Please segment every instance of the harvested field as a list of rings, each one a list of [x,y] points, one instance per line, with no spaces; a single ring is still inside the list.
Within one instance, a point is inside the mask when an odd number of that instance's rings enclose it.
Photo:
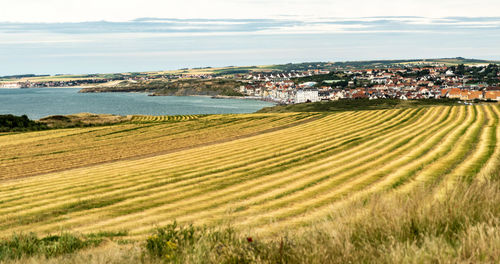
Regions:
[[[351,111],[326,114],[304,113],[163,117],[135,116],[131,123],[102,127],[55,130],[0,136],[0,173],[0,232],[5,236],[21,231],[56,232],[61,229],[87,233],[102,230],[128,230],[130,238],[143,238],[153,227],[165,225],[175,220],[181,223],[213,226],[230,223],[235,227],[251,228],[257,232],[271,234],[285,230],[309,225],[354,202],[380,195],[406,193],[421,187],[429,190],[429,199],[442,199],[448,189],[458,180],[480,178],[495,167],[500,153],[498,120],[500,113],[500,105],[479,105],[475,106],[443,106],[385,110]]]

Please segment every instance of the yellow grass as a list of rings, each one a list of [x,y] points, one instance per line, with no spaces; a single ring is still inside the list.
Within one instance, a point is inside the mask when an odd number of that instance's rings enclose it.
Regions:
[[[17,231],[56,232],[62,229],[86,233],[102,230],[128,230],[132,239],[141,238],[155,226],[167,224],[174,220],[184,223],[215,226],[227,222],[239,228],[252,228],[265,235],[291,228],[297,228],[329,217],[333,211],[349,208],[350,204],[377,196],[411,192],[417,188],[429,188],[429,199],[440,198],[459,179],[465,177],[483,177],[496,166],[500,152],[498,138],[499,105],[481,106],[437,107],[331,113],[327,114],[307,113],[198,116],[133,116],[130,123],[104,127],[56,130],[0,136],[0,179],[4,179],[0,187],[0,235],[5,236]]]
[[[210,118],[197,118],[197,122],[192,122],[184,116],[174,116],[181,121],[187,121],[173,124],[160,122],[144,122],[103,127],[78,129],[56,130],[19,134],[0,138],[0,145],[2,149],[0,156],[0,179],[30,176],[60,170],[91,165],[98,163],[130,158],[142,157],[207,144],[253,135],[271,129],[275,129],[284,126],[290,126],[314,117],[314,114],[296,114],[274,115],[255,114],[253,115],[234,115],[220,116],[216,119]]]

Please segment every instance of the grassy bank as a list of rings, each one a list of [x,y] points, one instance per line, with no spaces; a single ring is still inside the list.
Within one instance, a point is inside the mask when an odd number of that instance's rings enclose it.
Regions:
[[[53,129],[64,128],[86,127],[99,126],[104,126],[116,124],[131,120],[125,116],[114,115],[110,114],[101,114],[81,113],[78,114],[68,115],[56,115],[45,117],[39,120],[39,122],[45,125],[49,128],[55,128]]]
[[[311,103],[307,103],[287,105],[282,105],[264,108],[258,111],[260,113],[272,113],[295,112],[332,112],[345,111],[368,110],[390,109],[414,107],[446,105],[448,106],[459,105],[458,100],[448,99],[430,99],[412,100],[384,99],[368,100],[370,99],[345,99],[347,100],[332,101]]]
[[[112,86],[97,86],[80,90],[81,93],[119,92],[142,92],[157,96],[181,96],[200,95],[215,96],[219,95],[228,96],[244,96],[238,90],[244,83],[236,80],[216,79],[207,80],[193,79],[184,79],[182,80],[158,80],[133,82],[123,81]]]
[[[31,120],[25,115],[21,116],[10,115],[0,115],[0,132],[20,132],[39,131],[51,129],[72,128],[83,127],[104,126],[122,123],[131,120],[127,117],[108,114],[102,114],[80,113],[81,114],[65,115],[56,115],[45,117],[37,121]]]

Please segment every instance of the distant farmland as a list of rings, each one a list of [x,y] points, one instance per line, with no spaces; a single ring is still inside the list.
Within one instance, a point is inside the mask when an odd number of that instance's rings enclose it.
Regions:
[[[460,179],[474,179],[488,174],[495,166],[500,153],[498,125],[500,106],[493,105],[443,106],[328,113],[286,113],[169,117],[135,116],[127,123],[110,126],[65,129],[5,135],[0,136],[0,235],[7,236],[19,231],[43,233],[67,230],[84,233],[105,231],[127,230],[130,239],[143,239],[153,227],[165,225],[175,220],[181,223],[214,226],[230,223],[237,228],[250,228],[259,234],[269,234],[306,226],[326,218],[334,211],[374,196],[407,193],[417,188],[427,188],[429,196],[425,199],[443,199],[447,189]]]

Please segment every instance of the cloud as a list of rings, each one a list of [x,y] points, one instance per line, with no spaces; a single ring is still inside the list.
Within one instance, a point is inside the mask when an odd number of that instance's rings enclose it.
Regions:
[[[131,34],[136,37],[173,36],[239,35],[272,34],[312,34],[325,33],[329,34],[344,33],[417,32],[456,32],[462,30],[500,29],[500,17],[486,18],[462,18],[458,17],[448,18],[402,17],[337,18],[324,18],[306,19],[291,18],[283,19],[180,19],[158,18],[145,18],[122,22],[109,22],[105,21],[93,22],[65,23],[0,23],[0,32],[4,33],[27,34],[58,34],[67,36],[72,35],[118,35]]]
[[[358,0],[347,1],[343,0],[276,0],[272,1],[252,0],[186,0],[180,1],[166,0],[28,0],[15,0],[2,2],[2,15],[0,20],[15,22],[62,22],[107,21],[129,21],[139,17],[207,18],[217,19],[226,18],[238,19],[259,18],[274,18],[286,16],[305,17],[355,17],[388,16],[447,17],[457,16],[476,17],[497,16],[500,9],[500,2],[496,0],[480,0],[476,1],[464,0]]]
[[[147,57],[170,56],[182,56],[191,55],[189,56],[198,55],[220,55],[249,54],[255,54],[262,55],[276,53],[276,52],[285,53],[297,52],[301,49],[297,49],[269,48],[264,49],[242,49],[220,50],[199,50],[177,51],[153,51],[131,52],[105,52],[83,53],[75,53],[53,54],[45,54],[40,57],[55,58],[60,57],[64,58],[71,57],[138,57],[142,58]]]
[[[74,73],[135,71],[157,69],[174,69],[186,67],[235,65],[252,65],[309,61],[447,57],[471,57],[489,59],[498,59],[498,44],[500,40],[500,17],[466,17],[457,15],[445,17],[422,16],[399,14],[395,16],[381,15],[375,12],[367,16],[335,17],[331,14],[325,15],[288,15],[285,11],[278,16],[259,18],[238,17],[234,18],[189,18],[145,16],[141,18],[135,17],[121,21],[104,21],[47,23],[29,22],[0,22],[0,60],[9,67],[0,67],[0,76],[30,72],[39,73],[54,73],[69,72]],[[292,5],[300,2],[292,1]],[[59,0],[46,0],[54,2]]]

